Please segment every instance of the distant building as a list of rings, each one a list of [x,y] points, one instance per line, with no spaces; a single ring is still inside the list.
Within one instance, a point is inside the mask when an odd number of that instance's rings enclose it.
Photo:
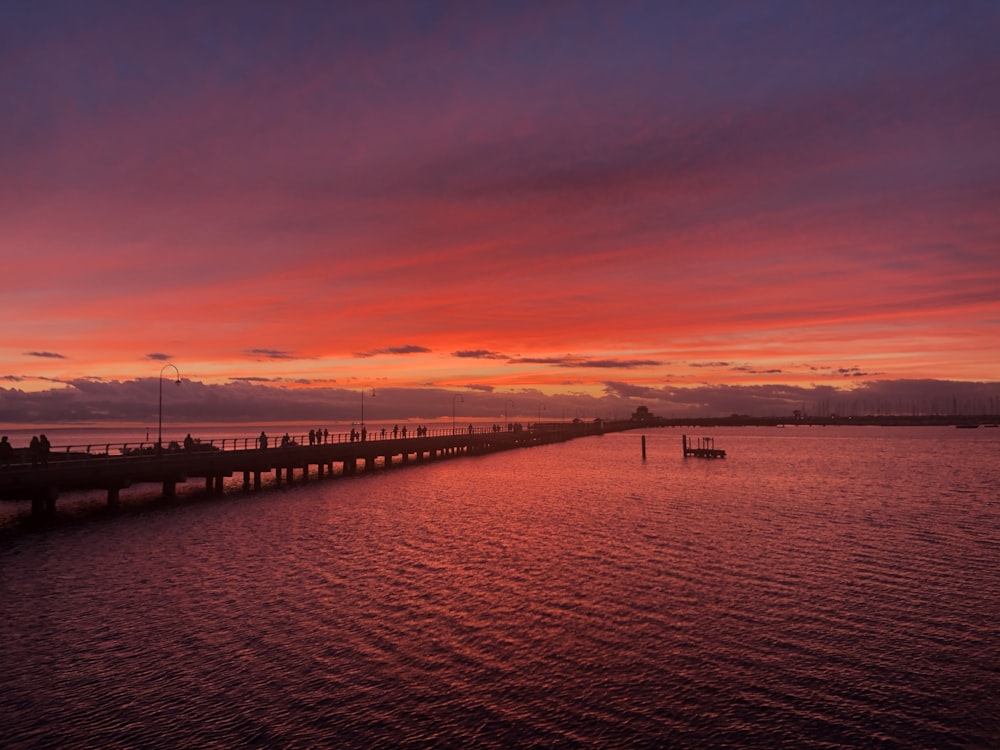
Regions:
[[[649,411],[648,407],[644,406],[638,406],[631,417],[631,421],[647,422],[655,418],[653,416]]]

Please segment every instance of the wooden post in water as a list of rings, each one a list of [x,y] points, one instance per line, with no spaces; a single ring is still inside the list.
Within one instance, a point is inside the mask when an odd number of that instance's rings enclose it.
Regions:
[[[641,438],[642,459],[646,461],[646,437],[644,434]]]

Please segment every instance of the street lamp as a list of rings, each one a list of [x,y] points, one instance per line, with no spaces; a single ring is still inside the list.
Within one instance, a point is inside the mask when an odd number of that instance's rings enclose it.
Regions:
[[[362,387],[361,394],[361,426],[363,430],[365,428],[364,405],[365,389]],[[371,390],[371,397],[374,398],[375,394],[374,387]]]
[[[162,409],[163,399],[162,395],[163,375],[164,371],[168,368],[173,368],[177,377],[175,383],[178,387],[181,383],[178,368],[171,363],[166,363],[161,369],[159,376],[159,408],[158,429],[157,452],[162,449]]]
[[[456,399],[464,403],[464,399],[461,394],[453,394],[453,435],[456,434],[456,427],[455,423],[456,419]]]

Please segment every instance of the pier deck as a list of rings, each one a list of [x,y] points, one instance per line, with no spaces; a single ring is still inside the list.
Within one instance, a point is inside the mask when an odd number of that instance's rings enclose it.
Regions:
[[[45,465],[21,462],[0,467],[0,500],[31,501],[34,517],[53,515],[60,492],[106,490],[109,507],[118,507],[120,490],[143,483],[162,485],[163,497],[174,497],[177,485],[195,479],[205,479],[206,491],[222,494],[224,479],[242,474],[244,490],[262,489],[262,475],[273,474],[275,482],[354,475],[362,468],[366,472],[448,457],[479,454],[564,441],[584,436],[631,429],[638,425],[628,422],[597,422],[540,425],[536,428],[497,431],[489,428],[432,431],[428,435],[325,442],[309,445],[296,444],[259,448],[254,438],[203,442],[194,450],[156,450],[148,443],[138,450],[124,446],[99,446],[104,453],[73,447],[53,451]]]

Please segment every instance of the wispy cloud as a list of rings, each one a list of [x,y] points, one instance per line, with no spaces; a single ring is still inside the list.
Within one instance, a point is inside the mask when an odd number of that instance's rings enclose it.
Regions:
[[[389,347],[379,349],[375,349],[363,352],[356,352],[352,355],[356,358],[369,358],[381,355],[405,355],[431,352],[430,348],[416,345],[405,345],[401,346]]]
[[[509,358],[501,353],[480,349],[478,350],[462,350],[453,352],[452,356],[460,358],[483,359],[500,360]]]
[[[861,368],[855,366],[853,367],[841,367],[836,370],[837,373],[844,377],[873,377],[878,373],[871,373],[861,370]]]
[[[578,361],[569,361],[561,363],[558,367],[569,368],[587,368],[610,369],[629,369],[658,366],[662,363],[656,360],[630,359],[582,359]]]
[[[30,351],[23,353],[27,356],[46,359],[67,359],[67,357],[61,354],[47,351]]]
[[[658,366],[662,364],[659,360],[629,359],[600,359],[581,357],[567,356],[565,357],[545,357],[539,358],[527,357],[513,358],[506,360],[510,364],[537,364],[550,365],[561,368],[627,369]]]
[[[761,369],[743,365],[741,366],[735,366],[729,369],[734,372],[739,372],[758,375],[765,374],[779,374],[785,371],[779,368],[773,368]]]
[[[257,348],[247,350],[247,354],[254,357],[260,357],[273,360],[285,360],[298,359],[290,352],[282,350]]]

